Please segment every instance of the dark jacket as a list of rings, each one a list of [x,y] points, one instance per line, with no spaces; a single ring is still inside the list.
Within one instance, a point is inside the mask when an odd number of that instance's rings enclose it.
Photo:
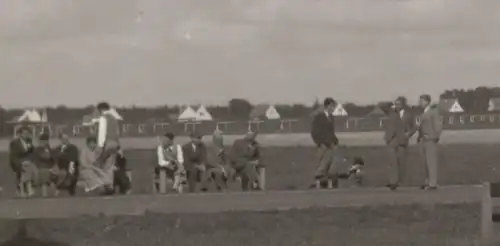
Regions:
[[[417,131],[416,125],[415,118],[412,113],[407,110],[404,111],[403,117],[401,117],[399,113],[393,110],[391,110],[385,125],[385,140],[387,144],[405,146],[409,144],[409,139]]]
[[[19,138],[15,138],[10,142],[9,147],[9,162],[11,167],[14,172],[20,172],[21,170],[21,166],[22,162],[26,160],[31,158],[34,149],[32,144],[30,140],[27,143],[27,148],[25,148],[25,147]]]
[[[78,148],[74,145],[72,144],[68,144],[70,145],[61,145],[55,148],[53,151],[56,161],[58,168],[64,170],[69,170],[69,163],[74,161],[75,165],[75,170],[78,170],[79,164],[79,152]]]
[[[239,139],[234,142],[231,150],[229,155],[230,159],[230,160],[233,165],[238,163],[252,161],[259,161],[261,156],[260,155],[260,149],[259,144],[255,141],[251,141],[247,139]]]
[[[320,146],[321,145],[325,145],[330,148],[332,145],[338,145],[338,139],[336,136],[335,132],[334,119],[333,115],[329,117],[323,112],[316,114],[312,123],[311,136],[316,145]]]
[[[198,165],[201,164],[206,165],[207,158],[206,153],[207,155],[207,150],[205,144],[201,143],[196,146],[196,149],[193,148],[193,144],[191,143],[187,143],[189,144],[186,144],[182,147],[184,159],[184,167],[188,170],[194,166],[194,165]]]

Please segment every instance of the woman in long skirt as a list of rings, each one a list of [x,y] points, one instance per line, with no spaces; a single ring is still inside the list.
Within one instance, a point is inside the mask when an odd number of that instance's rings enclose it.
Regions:
[[[86,142],[86,146],[81,153],[80,160],[80,173],[79,177],[78,186],[84,188],[85,192],[89,192],[109,186],[113,184],[113,181],[109,175],[100,168],[96,166],[98,160],[99,154],[97,151],[97,139],[94,137],[88,137]]]

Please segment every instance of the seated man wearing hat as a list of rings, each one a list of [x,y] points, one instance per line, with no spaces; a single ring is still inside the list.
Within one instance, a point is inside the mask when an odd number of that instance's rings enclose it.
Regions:
[[[183,146],[184,160],[184,166],[186,170],[187,174],[188,184],[189,188],[189,192],[196,192],[196,186],[199,180],[201,188],[200,190],[204,192],[207,191],[208,176],[207,167],[207,149],[205,145],[202,141],[202,135],[196,132],[192,132],[190,135],[191,141]]]
[[[263,167],[260,159],[260,148],[258,142],[256,141],[257,133],[253,132],[249,132],[243,139],[236,140],[233,144],[230,154],[230,161],[233,168],[235,172],[235,176],[241,177],[242,190],[247,191],[251,189],[255,189],[258,190],[264,188],[259,186],[258,180],[260,179],[259,173],[259,169]]]

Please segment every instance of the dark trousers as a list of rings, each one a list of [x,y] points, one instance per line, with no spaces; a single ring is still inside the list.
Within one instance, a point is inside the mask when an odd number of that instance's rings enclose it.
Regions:
[[[400,145],[392,143],[388,147],[390,161],[389,162],[390,167],[389,168],[390,175],[389,180],[389,185],[401,185],[405,181],[406,169],[408,146],[406,145]]]
[[[131,187],[131,182],[128,176],[127,177],[127,173],[126,169],[119,169],[114,172],[114,174],[113,183],[115,188],[118,188],[118,192],[122,193],[120,194],[125,194]]]
[[[186,168],[188,185],[189,192],[195,192],[196,190],[197,183],[201,183],[200,184],[202,190],[206,190],[209,176],[205,165],[197,164],[190,163]]]
[[[258,168],[257,164],[251,161],[244,161],[242,160],[237,162],[233,163],[233,167],[236,173],[235,175],[240,176],[241,178],[241,183],[242,187],[241,187],[243,191],[248,191],[253,183],[257,182],[259,175],[258,177],[257,168]]]

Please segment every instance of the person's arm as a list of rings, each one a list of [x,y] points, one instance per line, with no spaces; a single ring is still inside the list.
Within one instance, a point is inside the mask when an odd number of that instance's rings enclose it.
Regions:
[[[387,120],[386,121],[385,126],[384,139],[387,145],[388,144],[389,144],[394,137],[393,122],[392,116],[393,117],[394,117],[392,113],[390,113]]]
[[[157,157],[158,161],[157,163],[158,165],[163,167],[168,165],[169,163],[170,162],[166,161],[164,155],[162,146],[158,146],[157,149]]]
[[[102,148],[104,146],[106,137],[107,135],[107,119],[103,116],[102,115],[99,119],[98,126],[98,147]]]
[[[442,133],[443,128],[441,118],[441,116],[437,109],[434,109],[432,116],[431,114],[433,127],[435,133],[434,140],[438,141]]]
[[[416,122],[415,118],[413,114],[409,113],[409,127],[407,135],[408,139],[409,139],[414,135],[417,130]]]
[[[177,151],[177,159],[178,163],[179,171],[184,171],[184,162],[185,162],[183,149],[182,146],[178,145],[176,145]]]

